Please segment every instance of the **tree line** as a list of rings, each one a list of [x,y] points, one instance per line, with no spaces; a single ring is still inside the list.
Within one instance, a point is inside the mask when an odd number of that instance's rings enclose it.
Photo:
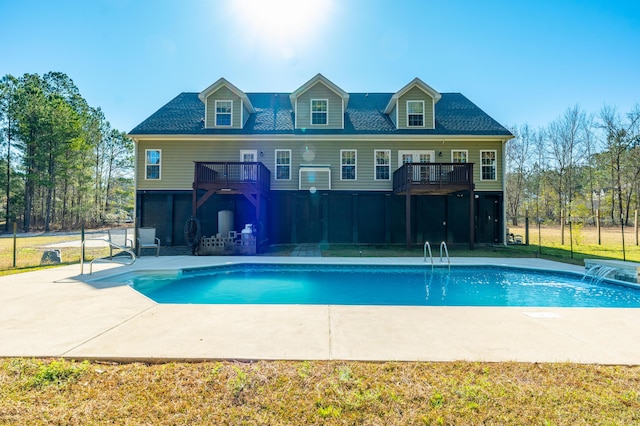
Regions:
[[[76,229],[83,225],[92,227],[132,217],[134,205],[133,160],[133,143],[124,133],[112,128],[100,108],[90,107],[70,78],[61,72],[50,72],[43,75],[25,74],[20,77],[5,75],[0,81],[0,222],[7,231],[14,222],[24,230]],[[516,226],[523,216],[556,223],[561,220],[594,221],[597,213],[611,224],[629,224],[633,211],[640,208],[640,104],[636,104],[628,113],[620,113],[613,107],[605,106],[597,114],[588,114],[576,104],[546,126],[534,128],[526,124],[510,127],[515,138],[506,143],[506,211],[509,222]]]
[[[570,108],[546,126],[535,128],[526,125],[514,126],[510,129],[515,137],[506,144],[506,206],[508,222],[516,227],[526,214],[530,219],[557,223],[561,220],[569,222],[594,223],[597,216],[604,224],[627,225],[634,220],[633,212],[640,208],[640,104],[636,104],[629,112],[621,113],[611,106],[605,106],[597,113],[589,114],[576,105]]]
[[[40,230],[77,229],[81,226],[99,226],[108,222],[125,219],[133,214],[134,198],[133,169],[133,143],[124,133],[112,128],[100,108],[90,107],[69,76],[59,72],[49,72],[43,75],[28,74],[18,77],[7,75],[0,80],[0,189],[0,223],[8,232],[15,222],[23,231]]]

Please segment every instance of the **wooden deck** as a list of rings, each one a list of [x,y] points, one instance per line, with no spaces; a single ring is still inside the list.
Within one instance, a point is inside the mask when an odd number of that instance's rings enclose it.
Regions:
[[[395,194],[404,195],[408,193],[414,195],[425,194],[440,195],[465,190],[473,190],[473,163],[406,163],[394,172],[393,177],[393,190]]]
[[[260,162],[195,162],[193,189],[193,214],[195,218],[198,209],[212,194],[243,194],[259,210],[260,196],[266,196],[270,189],[270,170]],[[198,197],[199,190],[207,191],[202,196]]]
[[[393,173],[393,188],[394,194],[405,196],[405,212],[406,242],[408,249],[413,242],[411,238],[411,199],[413,195],[443,195],[460,191],[469,191],[469,248],[474,249],[474,198],[473,163],[406,163]]]
[[[270,171],[260,162],[195,162],[195,166],[194,187],[201,189],[240,193],[248,191],[268,191],[270,188]]]

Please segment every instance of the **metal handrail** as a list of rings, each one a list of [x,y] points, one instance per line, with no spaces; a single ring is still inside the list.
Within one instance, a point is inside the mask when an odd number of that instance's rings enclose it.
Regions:
[[[428,249],[429,256],[431,260],[432,270],[434,266],[432,253],[430,244],[427,240],[424,245],[424,262],[426,262],[426,258],[427,250]]]
[[[449,269],[451,265],[447,246],[445,241],[442,241],[441,245],[440,246],[440,260],[442,263],[443,247],[445,252],[448,263]]]
[[[82,241],[81,246],[81,258],[80,262],[81,266],[81,270],[80,275],[84,275],[84,259],[85,245],[86,241],[92,240],[97,241],[104,241],[108,243],[111,248],[115,248],[127,253],[131,255],[131,261],[130,263],[114,261],[111,256],[102,258],[98,258],[91,260],[90,265],[89,275],[93,274],[92,273],[92,266],[94,262],[98,261],[109,261],[119,263],[126,265],[132,265],[137,259],[135,254],[132,249],[114,243],[107,239],[103,239],[98,238],[94,239],[86,239]]]

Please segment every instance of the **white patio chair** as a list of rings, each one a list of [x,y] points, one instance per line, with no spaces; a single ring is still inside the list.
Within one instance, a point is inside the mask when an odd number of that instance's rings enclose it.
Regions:
[[[108,238],[110,242],[126,249],[133,249],[133,242],[132,238],[129,238],[130,230],[126,229],[108,229]],[[118,249],[110,245],[110,258],[114,257],[113,256],[113,251]]]
[[[138,236],[137,240],[138,256],[139,256],[142,249],[152,248],[156,248],[156,257],[159,256],[160,242],[159,238],[156,237],[156,229],[149,227],[138,228]]]

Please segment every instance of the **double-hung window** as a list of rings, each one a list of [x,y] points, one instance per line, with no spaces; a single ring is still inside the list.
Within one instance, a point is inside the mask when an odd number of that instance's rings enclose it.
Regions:
[[[232,115],[233,101],[228,100],[216,100],[215,103],[215,126],[232,126]]]
[[[374,150],[375,164],[375,180],[390,180],[390,162],[391,150]]]
[[[480,152],[481,160],[481,180],[496,180],[496,150],[489,150]]]
[[[157,149],[145,149],[145,180],[159,180],[161,177],[161,150]]]
[[[340,150],[341,164],[341,180],[356,180],[357,174],[356,166],[357,158],[357,150]]]
[[[467,163],[468,154],[468,150],[452,150],[451,155],[451,162],[454,163]]]
[[[311,124],[316,125],[326,125],[328,122],[328,100],[324,99],[311,99]]]
[[[424,101],[407,101],[407,125],[410,127],[424,127]]]
[[[276,180],[291,180],[291,150],[275,150],[276,172]]]

